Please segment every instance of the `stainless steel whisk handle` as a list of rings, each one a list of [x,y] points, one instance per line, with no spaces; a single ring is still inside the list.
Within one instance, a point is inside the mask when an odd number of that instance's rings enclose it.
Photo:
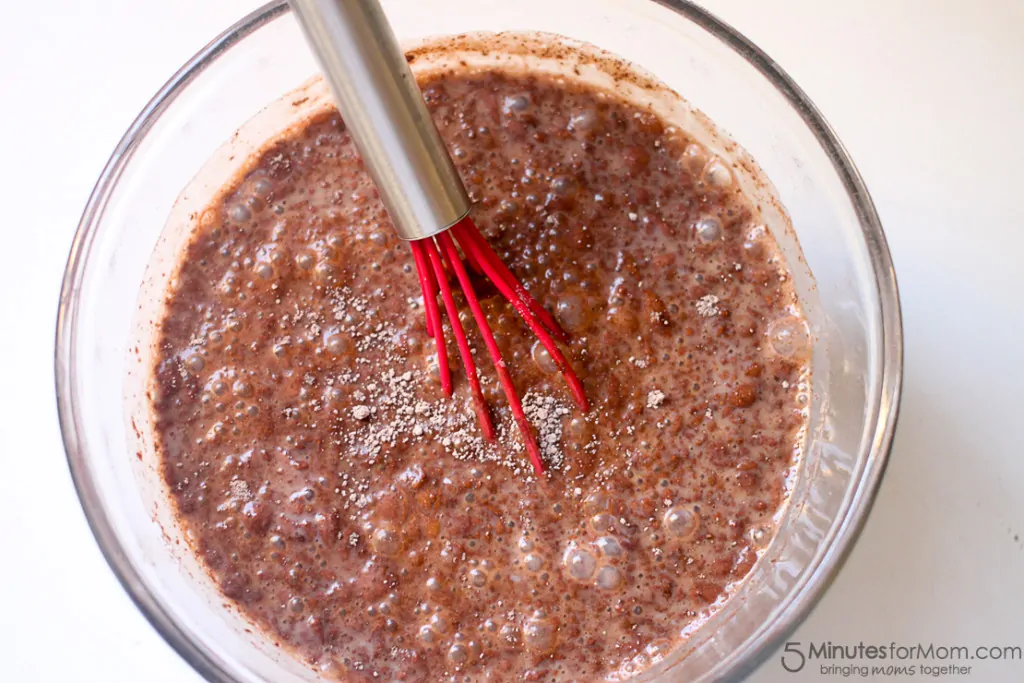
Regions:
[[[291,5],[321,65],[341,114],[377,187],[400,237],[405,240],[423,239],[444,231],[469,213],[470,202],[460,178],[430,116],[410,68],[379,3],[375,0],[290,0]]]

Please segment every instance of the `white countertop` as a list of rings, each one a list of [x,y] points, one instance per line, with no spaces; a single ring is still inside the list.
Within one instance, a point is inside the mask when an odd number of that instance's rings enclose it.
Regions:
[[[903,408],[888,473],[866,530],[840,577],[792,640],[977,646],[1024,645],[1024,454],[1015,426],[1024,405],[1024,4],[1016,0],[771,0],[706,0],[705,4],[767,51],[808,92],[844,141],[867,181],[889,237],[903,298],[906,350]],[[0,518],[8,520],[0,545],[0,681],[195,682],[199,678],[155,633],[116,582],[91,537],[70,481],[58,430],[53,387],[52,344],[60,280],[72,235],[93,182],[124,130],[162,82],[211,37],[258,4],[252,0],[57,0],[45,3],[11,2],[0,22],[0,119],[5,135],[0,166],[3,246],[0,262],[0,360]],[[950,679],[977,681],[1024,680],[1024,661],[1011,663],[973,662],[971,674]],[[753,677],[756,682],[818,680],[821,673],[786,674],[775,656]]]

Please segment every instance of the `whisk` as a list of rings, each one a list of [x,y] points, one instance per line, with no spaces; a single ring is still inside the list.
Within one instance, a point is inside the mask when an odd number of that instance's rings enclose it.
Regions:
[[[469,216],[471,203],[451,159],[431,119],[413,75],[377,0],[291,0],[291,5],[323,69],[340,112],[379,191],[399,237],[410,244],[425,305],[427,333],[435,340],[441,385],[446,396],[453,392],[442,317],[442,308],[450,324],[471,391],[478,420],[485,439],[495,440],[495,430],[482,390],[470,346],[458,314],[449,276],[453,276],[461,289],[494,366],[536,474],[544,473],[542,457],[509,371],[488,324],[465,265],[489,280],[518,313],[544,346],[567,383],[576,404],[586,413],[589,406],[581,383],[554,339],[567,343],[569,338],[553,317],[531,295],[488,244]]]

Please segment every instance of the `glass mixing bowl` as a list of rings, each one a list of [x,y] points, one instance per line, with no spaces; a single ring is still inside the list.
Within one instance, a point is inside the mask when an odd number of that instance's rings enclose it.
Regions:
[[[808,614],[848,555],[871,507],[883,473],[895,425],[901,381],[902,343],[898,293],[885,237],[864,184],[835,135],[799,88],[758,48],[703,10],[679,0],[384,0],[385,9],[402,41],[470,31],[532,30],[559,34],[609,50],[654,75],[731,135],[718,151],[735,167],[753,168],[745,149],[773,183],[762,187],[768,223],[790,263],[814,339],[807,439],[776,534],[748,578],[710,620],[691,632],[683,645],[636,680],[703,681],[739,678],[754,669]],[[210,681],[310,681],[317,675],[268,642],[224,602],[187,547],[168,509],[146,428],[134,419],[145,402],[145,369],[149,355],[137,332],[151,322],[155,283],[166,277],[183,234],[170,229],[176,216],[183,226],[236,165],[303,103],[278,99],[306,82],[318,70],[285,3],[276,1],[245,17],[187,63],[146,107],[115,150],[88,203],[71,250],[61,296],[56,345],[57,394],[66,452],[84,510],[107,560],[137,604],[173,647]],[[697,113],[693,125],[714,127]]]

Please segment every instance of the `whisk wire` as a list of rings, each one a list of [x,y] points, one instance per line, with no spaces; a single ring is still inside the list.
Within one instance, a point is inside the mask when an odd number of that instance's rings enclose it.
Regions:
[[[465,330],[459,317],[448,274],[453,274],[462,290],[493,364],[535,471],[538,475],[544,473],[542,457],[511,376],[487,321],[460,254],[460,248],[466,262],[475,272],[491,281],[542,343],[567,383],[574,400],[585,413],[589,408],[582,384],[552,337],[566,342],[569,338],[550,314],[535,300],[490,247],[468,215],[447,231],[428,238],[410,242],[425,303],[428,334],[435,338],[441,383],[446,396],[452,395],[452,384],[439,306],[435,296],[440,293],[468,379],[477,415],[485,438],[492,441],[495,437],[494,425],[481,389],[477,370]]]
[[[589,408],[582,385],[570,367],[568,362],[551,337],[538,321],[530,307],[501,274],[480,244],[472,235],[473,231],[466,228],[461,223],[452,228],[467,253],[472,253],[474,258],[481,266],[487,276],[515,309],[542,343],[567,383],[576,402],[582,411],[586,412]],[[525,287],[520,286],[525,292]]]
[[[435,279],[439,287],[449,321],[452,327],[456,342],[470,386],[476,413],[486,440],[491,441],[495,439],[494,427],[481,389],[477,372],[466,335],[457,311],[455,301],[445,273],[441,257],[433,241],[428,239],[420,242],[424,246],[433,269]]]
[[[434,299],[436,294],[433,290],[433,280],[422,243],[418,242],[411,242],[410,244],[412,249],[424,303],[427,308],[427,315],[425,315],[426,331],[428,336],[432,338],[434,337],[432,316],[430,314],[430,308],[427,300]]]
[[[501,280],[505,282],[554,336],[564,343],[569,343],[569,336],[546,309],[539,304],[520,281],[511,272],[489,245],[473,222],[468,217],[454,226],[453,230],[460,239],[460,245],[464,242],[475,245],[478,249],[479,256],[476,260],[488,262],[498,274]],[[497,285],[498,279],[491,278]]]
[[[437,352],[438,368],[443,393],[447,396],[451,396],[453,391],[441,318],[435,295],[425,296],[424,304],[426,309],[427,330],[434,338]],[[429,265],[426,249],[430,240],[419,240],[410,242],[413,252],[422,291],[427,292],[436,292],[437,285],[432,271]]]
[[[488,324],[468,275],[462,263],[452,237],[447,231],[434,236],[445,258],[446,265],[455,273],[474,317],[507,399],[515,421],[518,426],[525,443],[526,449],[536,474],[541,475],[544,470],[540,452],[519,398],[515,390],[512,379]]]

